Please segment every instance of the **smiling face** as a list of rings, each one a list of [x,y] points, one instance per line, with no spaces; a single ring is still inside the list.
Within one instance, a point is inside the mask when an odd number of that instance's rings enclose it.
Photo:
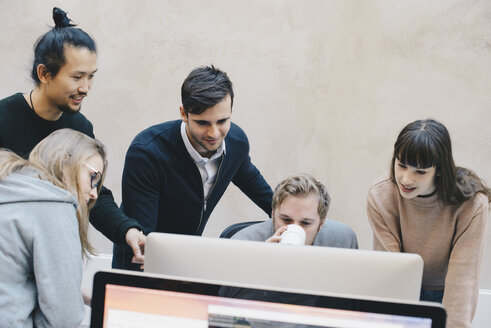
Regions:
[[[402,163],[396,157],[394,164],[394,175],[397,186],[402,197],[408,199],[414,198],[418,196],[431,194],[436,188],[435,181],[436,173],[436,169],[434,166],[427,168],[419,168]]]
[[[228,94],[223,100],[212,107],[207,109],[200,114],[185,113],[184,108],[180,108],[181,120],[186,123],[186,133],[193,147],[201,156],[210,158],[222,144],[230,128],[231,120],[231,98]]]
[[[65,63],[60,69],[56,75],[52,77],[51,73],[45,71],[40,74],[41,84],[45,91],[50,105],[62,112],[66,112],[72,114],[76,113],[80,110],[82,101],[88,93],[92,86],[94,79],[94,75],[97,70],[96,57],[96,53],[86,48],[80,48],[72,46],[64,46]]]
[[[274,230],[277,231],[280,227],[291,224],[295,224],[303,228],[306,233],[305,245],[312,245],[317,234],[324,224],[324,220],[321,220],[318,212],[319,200],[319,196],[314,193],[310,193],[305,196],[287,196],[275,210],[274,208],[272,214],[274,226]]]

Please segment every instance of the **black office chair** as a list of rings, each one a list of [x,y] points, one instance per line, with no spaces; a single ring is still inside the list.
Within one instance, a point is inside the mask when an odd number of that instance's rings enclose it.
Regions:
[[[233,224],[229,226],[221,233],[220,238],[230,238],[236,233],[246,227],[253,224],[264,222],[265,221],[250,221],[246,222],[241,222]]]

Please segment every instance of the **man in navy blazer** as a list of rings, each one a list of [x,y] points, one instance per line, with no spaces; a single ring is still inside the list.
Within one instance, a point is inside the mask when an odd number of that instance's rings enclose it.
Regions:
[[[232,108],[234,96],[232,84],[226,73],[211,66],[195,68],[185,80],[181,88],[182,105],[180,109],[181,119],[162,123],[148,128],[137,135],[127,151],[122,180],[122,210],[128,216],[137,218],[144,230],[145,235],[154,231],[194,235],[201,235],[211,214],[230,182],[234,184],[269,215],[271,211],[272,190],[259,171],[252,163],[249,154],[249,145],[247,137],[243,130],[231,121]],[[113,252],[113,267],[138,270],[139,266],[131,262],[132,252],[128,247],[115,245]]]

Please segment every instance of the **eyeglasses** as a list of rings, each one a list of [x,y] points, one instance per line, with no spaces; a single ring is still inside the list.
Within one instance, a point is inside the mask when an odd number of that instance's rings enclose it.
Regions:
[[[95,169],[93,167],[86,163],[86,166],[95,172],[91,174],[90,173],[91,183],[91,188],[93,189],[98,187],[101,181],[102,175],[102,173]]]

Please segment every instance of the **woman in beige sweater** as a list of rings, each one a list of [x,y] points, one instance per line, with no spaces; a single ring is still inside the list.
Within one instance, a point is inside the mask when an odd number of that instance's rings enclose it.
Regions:
[[[367,210],[374,237],[374,250],[415,253],[421,255],[424,261],[423,285],[421,292],[421,300],[442,302],[447,311],[447,327],[469,327],[475,312],[479,287],[479,275],[486,221],[488,217],[491,191],[477,175],[471,171],[454,165],[449,134],[444,125],[433,119],[415,121],[407,125],[400,133],[394,146],[390,176],[380,178],[369,188]]]

